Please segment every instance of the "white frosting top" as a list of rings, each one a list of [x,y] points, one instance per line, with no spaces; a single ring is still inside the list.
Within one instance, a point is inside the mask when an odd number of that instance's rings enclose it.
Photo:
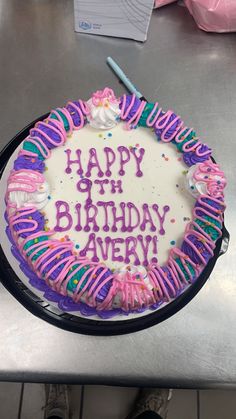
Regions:
[[[94,129],[88,124],[80,131],[74,131],[67,146],[55,149],[47,163],[48,169],[45,173],[45,177],[50,184],[51,198],[44,209],[49,227],[54,228],[57,224],[56,220],[57,212],[55,204],[58,201],[64,201],[69,205],[67,210],[63,204],[60,211],[69,213],[72,219],[72,225],[68,231],[67,227],[69,220],[68,216],[61,217],[59,225],[67,230],[61,232],[57,231],[56,236],[60,238],[68,234],[78,252],[84,249],[93,230],[91,223],[89,232],[83,231],[87,219],[84,207],[88,194],[79,191],[76,184],[87,178],[86,174],[91,147],[95,148],[101,169],[106,172],[106,155],[103,148],[110,147],[115,154],[115,160],[111,167],[111,177],[98,178],[98,168],[91,169],[91,175],[88,179],[92,182],[91,198],[98,210],[96,220],[100,229],[95,234],[97,256],[106,263],[108,267],[122,270],[126,262],[113,261],[111,255],[111,246],[108,247],[108,258],[104,259],[100,246],[97,241],[100,237],[103,241],[103,248],[106,253],[105,237],[109,236],[113,239],[121,238],[143,236],[143,246],[148,246],[148,260],[151,261],[152,257],[156,257],[160,265],[166,262],[170,248],[181,244],[187,221],[191,218],[194,201],[187,191],[184,184],[185,178],[182,172],[187,168],[179,157],[173,144],[157,143],[155,135],[152,131],[141,127],[137,129],[128,131],[124,129],[125,124],[121,122],[109,133]],[[156,231],[152,232],[148,222],[144,231],[137,227],[131,232],[121,232],[121,222],[117,222],[118,231],[112,231],[113,217],[111,206],[107,208],[108,216],[109,231],[103,231],[105,209],[96,204],[100,201],[113,201],[117,210],[117,217],[121,215],[120,202],[127,203],[131,201],[140,212],[140,225],[143,218],[143,203],[149,204],[150,214],[156,227]],[[78,163],[71,163],[71,173],[66,174],[67,160],[67,155],[64,150],[69,147],[71,151],[70,160],[77,160],[76,150],[81,149],[81,162],[84,172],[82,176],[77,174]],[[117,149],[121,146],[125,146],[129,150],[130,160],[124,166],[125,175],[120,176],[120,154]],[[164,224],[165,234],[160,234],[160,224],[156,214],[152,207],[156,203],[162,216],[164,206],[169,205],[170,209],[166,214]],[[134,148],[138,156],[142,147],[146,150],[141,163],[143,176],[137,178],[136,174],[137,168],[134,157],[130,150]],[[136,250],[142,265],[144,257],[141,242],[138,241]],[[116,192],[112,193],[112,181],[121,181],[122,193],[116,186]],[[121,247],[117,255],[125,256],[125,243],[117,243],[114,247]],[[99,179],[104,180],[104,194],[100,194],[100,187],[98,183]],[[133,225],[138,222],[135,209],[131,211]],[[79,218],[83,230],[77,231],[76,227]],[[128,263],[136,269],[133,256]],[[149,234],[152,238],[151,242],[147,245],[146,238]],[[90,251],[86,255],[91,258],[94,253]],[[154,241],[153,236],[157,237],[156,247]],[[78,206],[78,204],[82,205],[78,215]],[[85,183],[80,186],[86,189]],[[94,215],[91,208],[90,216]],[[126,215],[128,210],[126,205],[125,211]],[[126,153],[122,156],[126,159]]]
[[[112,90],[106,87],[103,91],[98,91],[88,100],[87,104],[89,108],[90,112],[87,117],[90,124],[93,128],[106,130],[114,127],[118,123],[120,112],[118,99],[116,99]]]
[[[200,195],[207,194],[207,186],[205,182],[203,181],[196,181],[195,177],[194,179],[194,174],[197,168],[198,164],[191,166],[186,176],[186,187],[190,194],[196,198]]]

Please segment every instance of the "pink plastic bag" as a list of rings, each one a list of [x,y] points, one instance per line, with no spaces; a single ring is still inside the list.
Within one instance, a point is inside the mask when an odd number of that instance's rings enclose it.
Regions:
[[[154,8],[159,8],[166,5],[174,2],[175,1],[177,0],[155,0],[154,4]]]
[[[236,31],[236,0],[183,0],[186,6],[192,15],[196,22],[199,28],[205,31],[212,32],[231,32]]]

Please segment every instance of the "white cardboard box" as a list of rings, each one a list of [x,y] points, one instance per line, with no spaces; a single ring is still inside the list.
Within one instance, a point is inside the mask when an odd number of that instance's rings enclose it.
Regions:
[[[110,36],[116,37],[129,38],[140,41],[145,41],[147,38],[147,33],[151,15],[153,8],[154,0],[74,0],[75,31],[85,33]]]

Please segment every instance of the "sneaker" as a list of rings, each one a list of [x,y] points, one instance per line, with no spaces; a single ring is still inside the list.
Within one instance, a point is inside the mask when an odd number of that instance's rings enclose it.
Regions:
[[[69,419],[70,414],[69,409],[69,402],[68,387],[67,385],[51,384],[47,385],[46,383],[45,387],[46,401],[44,419],[49,419],[52,417],[56,417],[62,419]]]
[[[133,410],[130,414],[126,419],[136,419],[138,416],[147,411],[151,411],[156,413],[160,415],[164,419],[166,419],[168,410],[167,410],[169,402],[172,396],[172,390],[166,389],[148,388],[141,389],[139,394],[135,405]]]

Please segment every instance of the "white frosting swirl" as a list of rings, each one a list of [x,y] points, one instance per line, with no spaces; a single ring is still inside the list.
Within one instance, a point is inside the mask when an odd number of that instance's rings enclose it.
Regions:
[[[200,195],[208,194],[207,193],[207,187],[205,182],[203,181],[196,181],[195,177],[194,179],[194,174],[197,168],[198,164],[191,166],[186,176],[186,187],[188,191],[192,196],[196,198]]]
[[[192,166],[188,171],[186,178],[186,186],[188,191],[196,198],[200,195],[208,195],[212,196],[216,198],[223,196],[223,190],[226,184],[225,178],[223,172],[220,170],[218,165],[210,161],[207,161],[202,163],[198,163]]]
[[[34,176],[33,172],[25,171],[21,170],[19,173],[15,172],[9,177],[8,188],[8,199],[10,203],[15,204],[17,208],[32,206],[32,205],[36,207],[36,209],[41,210],[47,203],[49,198],[49,194],[50,190],[48,182],[44,179],[43,175]]]
[[[119,108],[119,101],[115,97],[113,91],[110,89],[106,88],[102,91],[98,91],[94,93],[93,97],[88,100],[87,104],[89,109],[89,113],[87,116],[88,121],[93,128],[99,129],[103,129],[105,130],[110,129],[117,125],[119,118],[121,112]]]

